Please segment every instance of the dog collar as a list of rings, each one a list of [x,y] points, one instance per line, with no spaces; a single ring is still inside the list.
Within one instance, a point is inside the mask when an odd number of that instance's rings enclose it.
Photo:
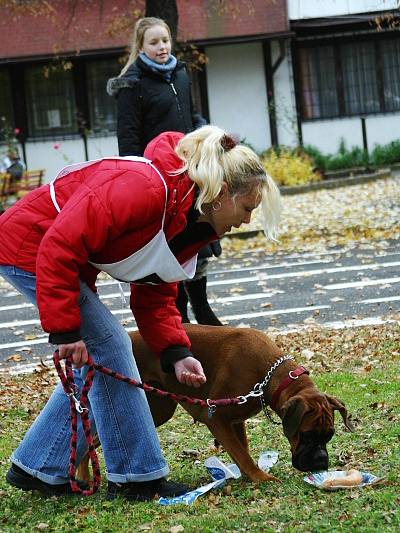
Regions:
[[[286,377],[282,381],[278,387],[273,394],[270,404],[271,408],[275,411],[276,404],[282,391],[288,387],[292,382],[298,379],[301,375],[305,374],[309,374],[308,370],[301,366],[299,366],[294,370],[290,371]]]

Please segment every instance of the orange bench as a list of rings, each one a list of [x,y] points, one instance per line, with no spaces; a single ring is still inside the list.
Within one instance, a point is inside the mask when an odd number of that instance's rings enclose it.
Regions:
[[[25,171],[21,179],[14,183],[15,193],[18,199],[24,196],[32,190],[42,185],[43,178],[45,171],[44,169],[37,170]]]
[[[2,173],[0,173],[0,213],[2,213],[5,209],[7,205],[7,201],[10,195],[10,191],[12,179],[12,176],[6,172]]]

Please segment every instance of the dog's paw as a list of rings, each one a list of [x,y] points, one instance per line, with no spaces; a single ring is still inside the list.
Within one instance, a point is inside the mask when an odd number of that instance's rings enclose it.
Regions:
[[[250,478],[254,483],[267,482],[276,482],[281,483],[281,480],[276,477],[261,470],[257,470],[257,471],[251,473]]]

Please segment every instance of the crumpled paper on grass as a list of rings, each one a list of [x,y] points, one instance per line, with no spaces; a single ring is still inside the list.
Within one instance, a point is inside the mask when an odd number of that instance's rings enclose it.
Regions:
[[[213,456],[205,460],[205,466],[213,479],[213,481],[205,485],[179,496],[172,498],[165,498],[161,497],[158,501],[159,504],[164,505],[170,505],[181,504],[192,505],[198,497],[213,489],[222,487],[225,483],[227,479],[237,479],[241,477],[240,470],[236,464],[230,464],[226,465],[216,457]],[[278,453],[274,451],[266,451],[268,452],[261,453],[258,461],[258,465],[260,469],[266,472],[278,461]]]

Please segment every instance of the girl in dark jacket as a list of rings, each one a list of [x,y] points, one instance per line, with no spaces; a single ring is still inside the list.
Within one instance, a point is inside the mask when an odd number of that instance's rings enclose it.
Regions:
[[[205,119],[195,111],[191,94],[190,82],[184,63],[176,59],[171,53],[172,46],[170,29],[162,19],[147,17],[136,22],[130,56],[119,77],[110,79],[107,85],[108,93],[117,98],[118,113],[117,132],[120,156],[136,155],[141,156],[147,143],[161,133],[167,131],[176,131],[188,133],[206,124]],[[208,302],[206,290],[207,279],[206,272],[209,257],[213,255],[219,256],[222,251],[218,240],[200,250],[195,278],[189,282],[183,282],[179,284],[178,298],[176,303],[184,322],[190,322],[187,313],[188,294],[197,322],[201,324],[222,325],[213,312]]]

